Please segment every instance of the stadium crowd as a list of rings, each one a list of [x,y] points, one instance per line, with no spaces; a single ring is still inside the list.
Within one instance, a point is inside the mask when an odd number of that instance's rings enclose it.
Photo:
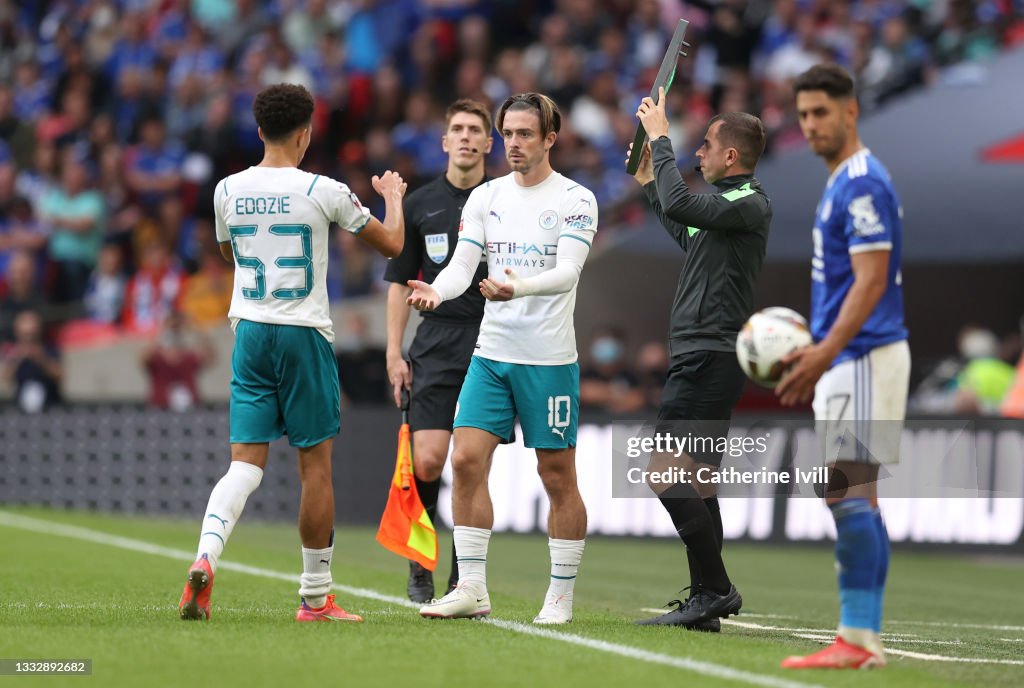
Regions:
[[[218,179],[258,162],[261,148],[251,113],[252,96],[268,83],[291,82],[307,85],[317,99],[312,143],[303,167],[343,180],[378,214],[369,176],[390,168],[398,171],[413,189],[442,171],[447,160],[439,145],[445,105],[456,97],[472,97],[493,106],[512,93],[539,90],[551,95],[567,115],[552,165],[594,191],[602,210],[602,236],[640,224],[646,211],[635,186],[621,169],[621,158],[637,124],[633,112],[652,81],[677,17],[689,18],[690,58],[681,62],[669,109],[686,114],[673,132],[675,150],[688,157],[711,114],[729,109],[760,114],[775,152],[800,144],[788,81],[822,58],[838,61],[857,73],[865,108],[936,80],[944,67],[984,58],[1024,36],[1020,5],[1006,0],[897,1],[893,0],[690,0],[497,0],[57,0],[29,3],[0,0],[0,339],[7,375],[19,383],[30,367],[46,396],[59,396],[59,345],[89,337],[97,328],[152,336],[178,310],[196,328],[223,322],[230,301],[232,273],[216,252],[211,197]],[[327,282],[332,299],[383,291],[382,261],[346,232],[338,232]],[[488,162],[492,176],[507,172],[499,138]]]

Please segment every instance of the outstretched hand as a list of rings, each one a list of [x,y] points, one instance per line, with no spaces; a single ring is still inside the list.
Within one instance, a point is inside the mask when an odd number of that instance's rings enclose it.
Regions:
[[[414,308],[421,311],[431,311],[436,309],[441,302],[440,296],[437,292],[431,285],[419,280],[409,280],[406,284],[414,290],[407,299],[407,303]]]

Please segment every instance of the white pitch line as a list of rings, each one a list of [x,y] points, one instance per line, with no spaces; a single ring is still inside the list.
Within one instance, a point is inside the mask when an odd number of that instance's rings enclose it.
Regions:
[[[979,624],[961,623],[952,623],[933,621],[893,620],[886,620],[886,624],[930,626],[949,628],[956,628],[1005,631],[1016,632],[1024,632],[1024,626],[1004,625]]]
[[[948,645],[961,646],[965,643],[958,641],[924,640],[900,638],[883,638],[887,644],[892,643],[924,644],[929,645]],[[821,641],[827,643],[831,643],[835,638],[834,634],[829,635],[809,633],[791,633],[792,636],[800,638]]]
[[[1024,660],[994,659],[969,658],[955,657],[941,655],[920,653],[911,651],[886,648],[885,650],[886,654],[896,655],[926,661],[980,664],[992,664],[1018,666],[1024,666]]]
[[[764,625],[760,624],[729,619],[723,619],[722,623],[755,630],[764,630],[788,632],[798,637],[800,633],[809,633],[826,637],[830,640],[834,639],[836,633],[835,629],[789,627]],[[963,645],[962,641],[956,640],[950,641],[919,639],[915,634],[881,633],[881,639],[887,642],[950,645]]]
[[[533,627],[517,622],[494,619],[482,624],[525,635],[555,640],[650,663],[673,667],[716,678],[772,688],[822,688],[816,685],[792,681],[689,658],[662,654],[631,646]],[[57,535],[138,552],[189,562],[194,561],[194,552],[167,548],[142,541],[109,534],[80,527],[52,522],[0,511],[0,525],[50,535]],[[406,599],[384,594],[371,589],[334,584],[333,589],[350,595],[415,609],[421,606]],[[229,562],[220,562],[219,568],[271,579],[298,583],[300,576]]]

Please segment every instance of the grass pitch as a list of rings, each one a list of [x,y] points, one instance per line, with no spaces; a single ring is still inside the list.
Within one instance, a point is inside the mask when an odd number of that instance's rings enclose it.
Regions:
[[[699,634],[672,628],[638,628],[629,623],[676,596],[686,579],[685,553],[674,540],[589,539],[576,589],[575,620],[570,627],[547,630],[530,625],[548,584],[548,552],[544,536],[496,534],[491,543],[488,573],[493,612],[489,622],[421,620],[404,597],[406,564],[375,544],[373,529],[338,529],[333,566],[339,604],[366,617],[364,624],[296,624],[297,576],[302,566],[294,527],[242,521],[234,533],[216,579],[211,623],[184,623],[177,618],[176,605],[195,546],[199,522],[21,509],[0,511],[0,659],[93,659],[92,676],[0,677],[0,684],[71,686],[356,686],[654,686],[658,685],[873,686],[1018,686],[1024,684],[1024,603],[1019,598],[1022,562],[894,552],[885,613],[889,667],[877,672],[783,672],[777,665],[784,656],[816,650],[833,632],[837,613],[833,561],[830,550],[726,544],[726,562],[744,598],[743,613],[724,625],[722,634]],[[445,553],[435,579],[440,586],[447,577],[449,562]],[[442,536],[441,551],[447,553],[451,541]]]

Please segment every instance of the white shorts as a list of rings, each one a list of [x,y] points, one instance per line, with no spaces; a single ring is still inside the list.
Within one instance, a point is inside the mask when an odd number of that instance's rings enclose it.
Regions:
[[[823,447],[826,464],[839,460],[876,463],[895,463],[899,457],[899,450],[907,403],[910,369],[910,351],[906,340],[874,348],[862,357],[840,363],[825,373],[816,385],[813,406],[818,434]]]

